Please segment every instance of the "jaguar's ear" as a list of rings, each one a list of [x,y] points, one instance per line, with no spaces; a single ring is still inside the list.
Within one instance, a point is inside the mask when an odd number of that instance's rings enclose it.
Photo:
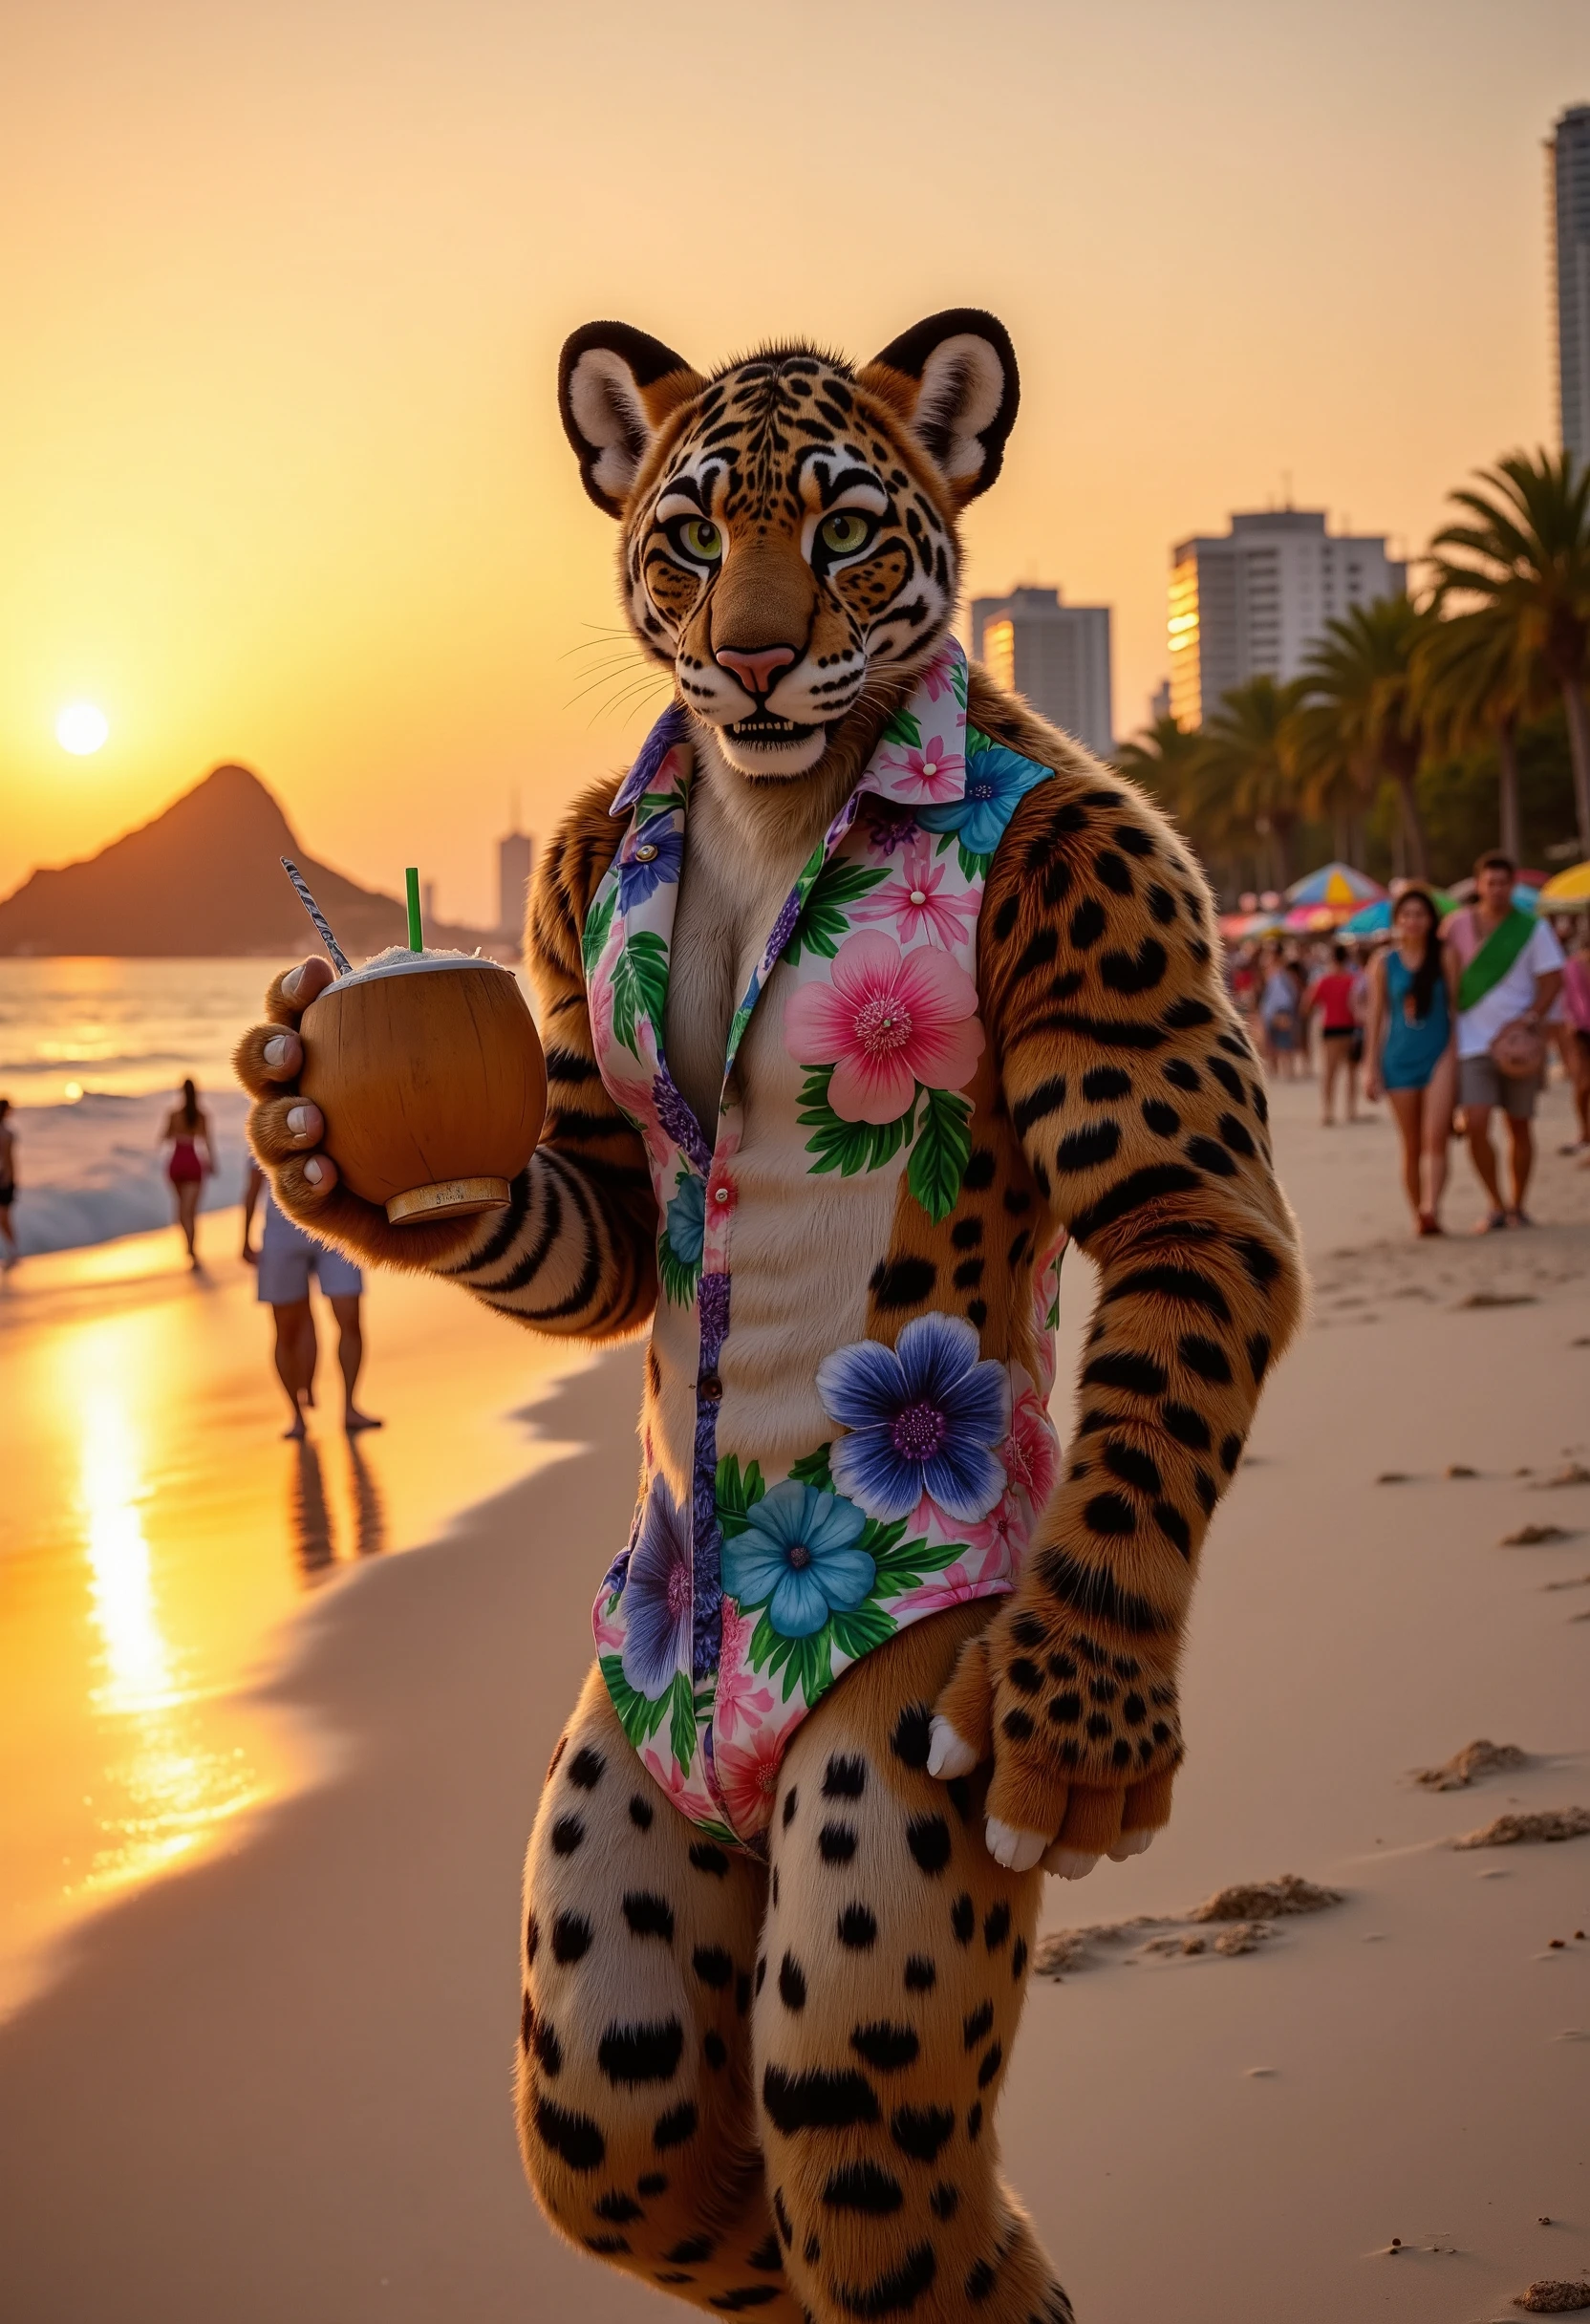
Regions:
[[[947,481],[958,507],[992,485],[1000,469],[1005,442],[1016,419],[1021,384],[1009,333],[991,313],[977,310],[950,310],[920,322],[887,346],[858,374],[858,383],[898,411]]]
[[[648,449],[672,413],[702,388],[704,380],[677,355],[650,335],[618,322],[591,322],[573,333],[563,346],[559,368],[559,405],[565,430],[579,461],[582,480],[591,498],[609,514],[619,518]]]

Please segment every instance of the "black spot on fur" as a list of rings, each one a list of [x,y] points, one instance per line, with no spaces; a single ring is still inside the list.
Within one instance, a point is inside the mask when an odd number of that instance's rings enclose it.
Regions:
[[[1131,996],[1152,990],[1164,978],[1168,957],[1164,947],[1155,937],[1144,937],[1134,955],[1119,949],[1107,952],[1100,961],[1100,979],[1107,989]]]
[[[555,2078],[561,2071],[563,2062],[561,2047],[554,2029],[545,2018],[536,2018],[532,2026],[531,2037],[538,2060],[548,2077]]]
[[[709,2030],[703,2037],[703,2054],[709,2066],[716,2071],[721,2070],[727,2059],[727,2047],[720,2035],[715,2031]]]
[[[1205,1003],[1190,996],[1184,996],[1173,1002],[1167,1008],[1163,1022],[1168,1028],[1173,1030],[1188,1030],[1213,1022],[1214,1011]]]
[[[970,1943],[975,1932],[976,1919],[975,1909],[971,1896],[964,1892],[956,1902],[951,1914],[952,1927],[958,1942],[965,1946]]]
[[[960,2200],[958,2188],[948,2183],[940,2183],[933,2191],[929,2198],[930,2206],[935,2216],[946,2223],[956,2215]]]
[[[974,2049],[986,2037],[994,2023],[994,2011],[992,2001],[984,2000],[977,2010],[966,2017],[963,2024],[963,2043],[967,2051]]]
[[[1229,1474],[1235,1472],[1240,1457],[1243,1439],[1235,1433],[1230,1433],[1223,1439],[1219,1453],[1221,1467]]]
[[[1036,1664],[1027,1657],[1015,1657],[1006,1668],[1005,1675],[1009,1683],[1024,1695],[1031,1696],[1041,1691],[1042,1682],[1041,1673]]]
[[[777,2226],[786,2249],[791,2247],[793,2242],[793,2227],[788,2215],[782,2188],[775,2187],[772,2200]]]
[[[841,2284],[836,2287],[837,2301],[846,2313],[861,2319],[875,2319],[901,2313],[913,2308],[936,2278],[936,2257],[930,2242],[914,2246],[900,2264],[863,2289]]]
[[[967,2122],[968,2139],[975,2143],[979,2137],[983,2120],[983,2109],[980,2101],[976,2101],[968,2112]]]
[[[1132,882],[1129,868],[1122,857],[1109,850],[1101,850],[1094,858],[1094,868],[1099,878],[1112,893],[1125,896],[1132,893]]]
[[[1130,1504],[1120,1494],[1107,1493],[1095,1496],[1085,1505],[1084,1519],[1094,1533],[1107,1538],[1127,1539],[1134,1536],[1136,1529],[1136,1517]]]
[[[668,2182],[666,2175],[658,2172],[642,2174],[637,2182],[637,2189],[641,2197],[651,2199],[667,2191]]]
[[[1211,1443],[1210,1430],[1202,1416],[1192,1409],[1169,1399],[1161,1408],[1161,1415],[1166,1431],[1180,1443],[1192,1451],[1208,1451]]]
[[[1104,1452],[1105,1465],[1119,1480],[1150,1496],[1158,1495],[1163,1488],[1159,1468],[1149,1455],[1119,1439],[1112,1438],[1106,1441]]]
[[[612,2255],[630,2252],[631,2248],[626,2238],[616,2234],[587,2235],[583,2240],[586,2248],[598,2255]]]
[[[1144,1354],[1123,1351],[1095,1358],[1085,1369],[1083,1377],[1085,1384],[1121,1388],[1144,1396],[1155,1396],[1162,1393],[1167,1384],[1166,1373],[1153,1359]]]
[[[551,1835],[551,1843],[554,1854],[561,1857],[569,1856],[578,1849],[585,1837],[585,1826],[578,1816],[565,1816],[555,1820]]]
[[[1034,1731],[1033,1719],[1024,1711],[1016,1707],[1006,1712],[1001,1722],[1001,1728],[1004,1734],[1013,1741],[1024,1741],[1030,1738]]]
[[[1117,1181],[1096,1203],[1075,1215],[1071,1222],[1072,1238],[1085,1246],[1093,1235],[1151,1203],[1171,1194],[1193,1191],[1200,1183],[1196,1173],[1180,1164],[1169,1163],[1145,1167]]]
[[[1163,1262],[1135,1270],[1111,1286],[1105,1295],[1106,1303],[1139,1294],[1173,1299],[1200,1307],[1223,1323],[1231,1321],[1227,1302],[1217,1283],[1196,1268]]]
[[[593,2205],[593,2215],[616,2225],[625,2225],[644,2215],[640,2205],[620,2189],[610,2190]]]
[[[985,1190],[992,1182],[995,1174],[996,1161],[992,1150],[975,1147],[962,1177],[963,1188],[976,1192]]]
[[[588,1747],[583,1747],[569,1765],[569,1781],[579,1788],[589,1790],[594,1789],[605,1771],[606,1762],[601,1754]]]
[[[874,1915],[863,1904],[857,1903],[849,1904],[839,1917],[837,1932],[841,1944],[850,1949],[870,1950],[877,1939],[877,1925]]]
[[[539,1946],[540,1938],[539,1926],[535,1915],[532,1911],[527,1914],[526,1932],[526,1956],[527,1965],[533,1965]]]
[[[1072,915],[1069,930],[1070,943],[1078,950],[1087,949],[1103,936],[1107,925],[1107,915],[1098,899],[1088,897],[1079,904]]]
[[[919,2037],[913,2028],[885,2021],[877,2021],[854,2028],[850,2039],[851,2047],[868,2063],[882,2072],[900,2071],[914,2061],[919,2052]]]
[[[674,1913],[667,1900],[652,1892],[626,1892],[621,1908],[630,1929],[636,1937],[657,1937],[672,1943],[675,1926]]]
[[[592,1940],[591,1926],[582,1915],[565,1912],[557,1916],[552,1926],[552,1948],[555,1960],[566,1965],[579,1960],[589,1948]]]
[[[997,2040],[985,2055],[978,2068],[978,2088],[985,2089],[998,2074],[1002,2062],[1002,2047]]]
[[[1253,1379],[1256,1386],[1261,1383],[1268,1366],[1272,1351],[1272,1345],[1268,1336],[1262,1333],[1257,1333],[1251,1336],[1247,1344],[1247,1349]]]
[[[717,2241],[713,2236],[704,2234],[684,2239],[662,2255],[669,2264],[684,2267],[698,2265],[709,2260],[717,2248]]]
[[[954,2132],[956,2117],[949,2110],[935,2107],[901,2106],[891,2117],[891,2133],[895,2144],[913,2160],[931,2163]]]
[[[1068,1691],[1052,1697],[1047,1707],[1047,1714],[1050,1720],[1058,1725],[1076,1725],[1082,1716],[1082,1698],[1074,1691]]]
[[[857,1835],[849,1826],[833,1822],[824,1824],[819,1835],[819,1851],[825,1862],[838,1864],[849,1862],[855,1853],[857,1844]]]
[[[651,1803],[639,1794],[633,1796],[629,1803],[629,1813],[632,1822],[640,1830],[649,1830],[654,1819],[654,1810]]]
[[[784,1799],[782,1815],[783,1827],[787,1830],[795,1816],[798,1798],[798,1789],[792,1785]]]
[[[1225,1147],[1202,1135],[1194,1135],[1188,1139],[1184,1150],[1190,1158],[1203,1169],[1217,1176],[1231,1176],[1235,1173],[1236,1164]]]
[[[761,1956],[756,1962],[754,1982],[756,1993],[760,1995],[765,1979],[767,1963],[765,1956]]]
[[[708,2304],[713,2310],[728,2313],[741,2313],[766,2306],[782,2295],[780,2288],[772,2286],[749,2286],[730,2289],[710,2297]]]
[[[822,1790],[825,1797],[861,1797],[866,1786],[866,1768],[864,1760],[858,1757],[836,1755],[827,1760]]]
[[[777,2128],[787,2135],[803,2129],[831,2129],[876,2122],[880,2119],[875,2094],[865,2077],[855,2071],[826,2072],[818,2069],[793,2075],[774,2064],[764,2070],[762,2098],[763,2106]]]
[[[1000,1901],[992,1907],[984,1920],[983,1932],[986,1949],[991,1952],[999,1948],[1008,1937],[1011,1925],[1011,1912],[1008,1903]]]
[[[1178,1342],[1178,1353],[1183,1364],[1198,1377],[1213,1385],[1228,1385],[1232,1377],[1229,1361],[1223,1349],[1214,1342],[1201,1335],[1186,1334]]]
[[[727,1950],[720,1947],[697,1947],[693,1953],[693,1966],[697,1976],[703,1983],[716,1990],[726,1989],[733,1975],[733,1962]]]
[[[1173,1544],[1184,1559],[1190,1559],[1192,1548],[1191,1527],[1186,1517],[1171,1504],[1164,1500],[1154,1502],[1152,1515],[1160,1529]]]
[[[1119,1148],[1121,1136],[1119,1123],[1107,1118],[1073,1131],[1061,1141],[1055,1151],[1055,1167],[1063,1174],[1076,1174],[1103,1165],[1112,1159]]]
[[[1038,1576],[1061,1602],[1082,1614],[1137,1636],[1156,1634],[1169,1626],[1169,1617],[1148,1600],[1118,1585],[1106,1569],[1088,1565],[1060,1548],[1041,1552],[1036,1561]]]
[[[936,1985],[936,1966],[931,1958],[918,1954],[911,1954],[907,1960],[904,1972],[905,1989],[912,1991],[929,1991]]]
[[[689,1861],[696,1869],[719,1878],[726,1877],[729,1867],[729,1859],[722,1849],[710,1842],[693,1843],[689,1850]]]
[[[1214,1480],[1206,1471],[1200,1467],[1194,1470],[1193,1478],[1194,1491],[1206,1515],[1212,1514],[1218,1497],[1218,1492]]]
[[[913,1817],[907,1825],[907,1839],[911,1853],[921,1869],[932,1876],[940,1873],[949,1861],[952,1845],[949,1828],[943,1818],[935,1815]]]
[[[806,1997],[806,1983],[803,1972],[791,1954],[786,1951],[782,1961],[778,1982],[780,1994],[785,2006],[796,2012],[805,2007]]]
[[[902,1710],[895,1723],[891,1745],[893,1754],[907,1766],[914,1770],[926,1769],[931,1746],[931,1711],[926,1704],[914,1704]],[[786,1808],[785,1818],[786,1823],[790,1810]]]
[[[905,2196],[898,2181],[869,2161],[849,2163],[830,2174],[821,2197],[826,2207],[880,2216],[888,2215],[900,2208]]]
[[[770,2232],[747,2256],[748,2265],[754,2269],[768,2272],[782,2271],[782,2259],[776,2235]]]
[[[1174,897],[1162,886],[1156,884],[1150,887],[1146,899],[1153,918],[1161,925],[1167,925],[1174,918],[1176,907]]]
[[[984,2301],[992,2291],[996,2281],[996,2270],[987,2261],[979,2259],[969,2271],[964,2286],[965,2296],[970,2303],[977,2305]]]
[[[670,2079],[677,2069],[683,2047],[683,2027],[676,2016],[666,2020],[611,2025],[598,2042],[597,2062],[608,2080],[617,2086],[633,2086]]]
[[[1267,1289],[1278,1276],[1281,1262],[1271,1247],[1257,1237],[1237,1237],[1235,1245],[1248,1276],[1258,1287]]]
[[[1196,1069],[1188,1060],[1177,1058],[1166,1062],[1162,1068],[1164,1078],[1184,1091],[1192,1092],[1201,1088],[1201,1079]]]
[[[1091,1103],[1103,1103],[1127,1095],[1131,1087],[1131,1077],[1125,1069],[1107,1065],[1093,1068],[1085,1075],[1082,1086],[1084,1097]]]
[[[1028,1957],[1028,1946],[1024,1937],[1018,1937],[1012,1953],[1011,1969],[1013,1981],[1020,1981],[1025,1968]]]
[[[1065,1076],[1054,1076],[1045,1080],[1024,1098],[1018,1102],[1012,1110],[1012,1122],[1018,1136],[1022,1136],[1034,1123],[1064,1108],[1066,1100],[1067,1087]]]
[[[1221,1115],[1217,1126],[1220,1137],[1227,1148],[1245,1158],[1254,1158],[1256,1151],[1254,1140],[1245,1126],[1234,1115],[1228,1112]]]
[[[936,1267],[933,1261],[921,1258],[906,1257],[879,1263],[870,1278],[870,1288],[880,1310],[892,1312],[921,1303],[931,1296],[936,1281]]]
[[[563,2108],[539,2094],[534,2100],[533,2119],[536,2131],[543,2143],[561,2157],[570,2169],[582,2173],[597,2169],[606,2156],[605,2141],[597,2124],[588,2117]]]
[[[698,2114],[694,2103],[686,2101],[660,2117],[654,2127],[653,2141],[655,2150],[661,2152],[685,2142],[694,2135],[698,2125]]]

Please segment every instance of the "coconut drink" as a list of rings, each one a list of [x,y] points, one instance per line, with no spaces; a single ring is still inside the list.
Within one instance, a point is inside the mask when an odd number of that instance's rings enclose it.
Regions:
[[[482,956],[420,949],[417,882],[410,877],[410,949],[394,948],[355,970],[333,950],[341,973],[305,1010],[298,1028],[305,1052],[299,1089],[322,1110],[327,1126],[325,1146],[344,1182],[363,1199],[382,1206],[394,1225],[459,1217],[508,1205],[511,1181],[533,1154],[545,1114],[547,1086],[543,1047],[513,972]]]

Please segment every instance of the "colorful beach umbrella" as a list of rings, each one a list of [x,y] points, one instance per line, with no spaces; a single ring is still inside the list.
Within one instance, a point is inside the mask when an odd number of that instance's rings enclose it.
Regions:
[[[1286,892],[1288,902],[1295,907],[1327,905],[1348,911],[1384,896],[1386,892],[1380,884],[1345,863],[1333,861],[1292,885]]]
[[[1538,890],[1536,901],[1540,908],[1548,911],[1590,907],[1590,860],[1586,860],[1555,874]]]
[[[1387,934],[1392,926],[1393,901],[1387,896],[1366,905],[1343,922],[1340,933],[1350,937]],[[1456,907],[1454,898],[1440,889],[1431,889],[1430,893],[1439,912],[1444,916]]]
[[[1347,906],[1317,903],[1296,905],[1286,914],[1282,925],[1290,933],[1323,934],[1337,929],[1347,915]]]

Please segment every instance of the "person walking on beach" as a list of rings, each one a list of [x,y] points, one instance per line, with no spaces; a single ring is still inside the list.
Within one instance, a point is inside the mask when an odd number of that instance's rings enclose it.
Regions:
[[[1534,917],[1512,901],[1516,866],[1497,851],[1477,860],[1475,902],[1450,917],[1442,933],[1458,965],[1457,1004],[1458,1097],[1464,1110],[1471,1157],[1487,1197],[1489,1211],[1473,1231],[1483,1233],[1530,1224],[1524,1203],[1534,1161],[1533,1117],[1546,1058],[1545,1022],[1563,980],[1564,954],[1547,919]],[[1510,1199],[1504,1204],[1491,1134],[1491,1114],[1498,1107],[1505,1112],[1510,1143]]]
[[[1456,965],[1441,939],[1438,909],[1428,890],[1409,885],[1398,896],[1393,918],[1394,943],[1374,958],[1369,969],[1365,1095],[1373,1101],[1384,1089],[1396,1120],[1402,1143],[1404,1179],[1418,1236],[1441,1235],[1439,1211],[1448,1173],[1448,1152],[1457,1071],[1454,1037]]]
[[[383,1424],[356,1407],[355,1388],[363,1359],[361,1309],[363,1272],[338,1253],[313,1240],[277,1208],[260,1166],[250,1158],[244,1208],[242,1259],[257,1270],[257,1302],[271,1306],[275,1329],[274,1365],[292,1409],[292,1423],[284,1433],[288,1440],[302,1440],[306,1434],[304,1410],[314,1406],[313,1383],[319,1345],[310,1298],[310,1280],[312,1273],[331,1303],[339,1333],[338,1356],[344,1383],[346,1431],[351,1436]],[[251,1245],[251,1222],[263,1194],[264,1222],[258,1250]]]
[[[1590,1168],[1590,913],[1581,916],[1565,962],[1559,1006],[1564,1020],[1558,1029],[1563,1059],[1573,1091],[1577,1116],[1577,1138],[1562,1150],[1565,1154],[1584,1156]]]
[[[1353,1051],[1360,1030],[1355,996],[1355,979],[1346,946],[1339,941],[1333,945],[1328,965],[1315,977],[1307,991],[1303,1011],[1304,1022],[1318,1011],[1321,1042],[1321,1083],[1322,1127],[1335,1127],[1335,1093],[1338,1080],[1345,1079],[1344,1119],[1349,1124],[1357,1120],[1357,1092]]]
[[[174,1193],[177,1221],[184,1237],[190,1268],[197,1270],[200,1264],[196,1250],[196,1219],[204,1178],[214,1171],[214,1159],[208,1119],[199,1105],[195,1083],[189,1077],[182,1084],[182,1102],[165,1117],[159,1143],[172,1146],[166,1173]]]
[[[19,1257],[12,1213],[17,1189],[16,1171],[16,1139],[10,1123],[11,1104],[8,1098],[0,1097],[0,1240],[4,1245],[3,1272],[9,1273],[16,1264]]]
[[[1298,990],[1278,944],[1261,955],[1259,1010],[1265,1052],[1279,1079],[1295,1079],[1298,1037]]]

